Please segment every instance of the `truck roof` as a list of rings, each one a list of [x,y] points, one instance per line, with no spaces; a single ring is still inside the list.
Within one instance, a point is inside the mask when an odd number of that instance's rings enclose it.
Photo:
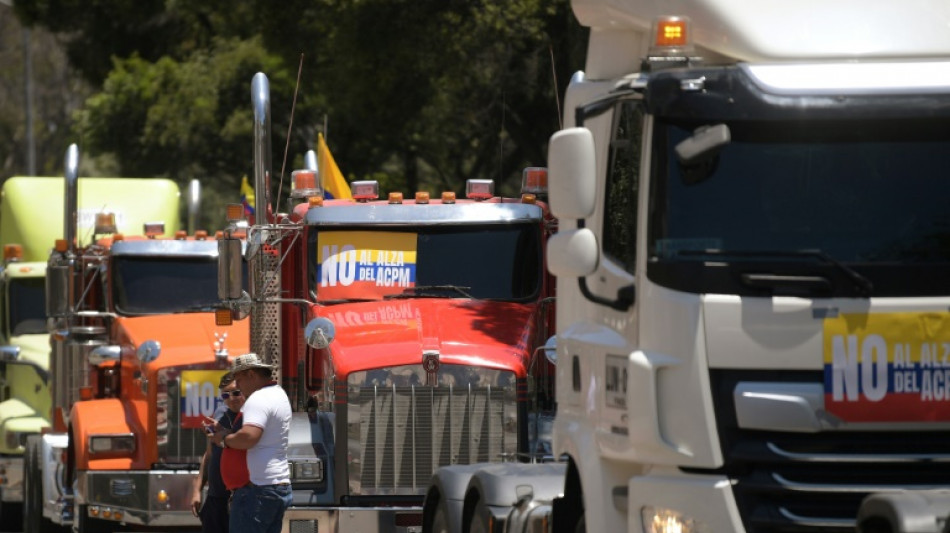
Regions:
[[[83,178],[78,179],[78,240],[86,241],[90,240],[96,214],[102,212],[115,212],[118,232],[130,234],[141,234],[145,222],[164,221],[166,235],[173,235],[179,229],[179,187],[172,180],[156,178]],[[45,261],[56,240],[64,237],[63,211],[64,177],[34,177],[14,176],[5,181],[0,192],[0,246],[15,243],[23,245],[23,261]]]
[[[627,42],[644,44],[654,19],[659,16],[684,16],[690,19],[694,43],[698,46],[734,60],[754,62],[795,60],[944,58],[950,55],[950,3],[945,0],[908,0],[900,2],[889,0],[802,0],[795,2],[774,0],[582,0],[571,0],[574,13],[582,25],[592,28],[588,63],[603,60],[605,56],[630,54],[632,60],[638,61],[646,50],[597,47],[597,40],[625,32],[641,36]]]
[[[519,199],[504,199],[496,197],[489,200],[477,202],[469,200],[459,200],[451,204],[436,200],[424,205],[416,204],[412,199],[400,204],[390,204],[385,201],[375,201],[363,203],[341,200],[326,202],[324,206],[307,210],[305,217],[307,224],[332,225],[362,225],[373,226],[396,225],[458,224],[503,223],[543,219],[544,209],[541,204],[522,203]]]

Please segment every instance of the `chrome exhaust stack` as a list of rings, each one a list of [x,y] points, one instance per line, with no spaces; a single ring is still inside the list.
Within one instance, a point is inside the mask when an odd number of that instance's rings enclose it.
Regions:
[[[260,72],[253,77],[251,92],[254,116],[253,132],[254,136],[254,165],[255,215],[258,224],[267,222],[267,207],[270,202],[270,186],[272,154],[271,149],[271,127],[269,82],[266,75]]]

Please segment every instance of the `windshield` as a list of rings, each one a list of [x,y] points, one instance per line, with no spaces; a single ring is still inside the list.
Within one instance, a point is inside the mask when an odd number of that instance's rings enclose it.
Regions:
[[[931,272],[944,271],[950,261],[950,212],[945,203],[950,184],[950,129],[943,124],[920,121],[864,121],[804,123],[728,123],[733,141],[722,148],[700,180],[686,175],[673,154],[676,144],[690,135],[695,125],[656,123],[654,152],[654,185],[651,191],[650,254],[653,278],[668,286],[701,292],[748,293],[737,275],[697,279],[697,269],[714,270],[736,263],[757,263],[756,268],[786,266],[785,274],[811,274],[827,277],[835,288],[849,285],[838,281],[850,269],[869,277],[874,287],[872,295],[947,294],[947,283],[926,285],[919,276]],[[702,250],[719,250],[715,257],[695,253]],[[808,250],[822,252],[818,255],[797,253]]]
[[[130,315],[175,313],[192,310],[208,310],[218,302],[217,287],[217,262],[215,257],[186,257],[123,256],[114,258],[112,276],[113,298],[116,311],[121,314]]]
[[[311,237],[311,257],[314,262],[311,285],[316,291],[318,302],[331,303],[353,299],[379,299],[387,297],[431,297],[521,300],[535,297],[539,291],[542,275],[540,226],[536,222],[528,223],[400,227],[388,229],[321,230]]]
[[[11,278],[9,285],[9,312],[12,335],[35,334],[46,332],[45,296],[45,278],[38,277],[36,278]]]

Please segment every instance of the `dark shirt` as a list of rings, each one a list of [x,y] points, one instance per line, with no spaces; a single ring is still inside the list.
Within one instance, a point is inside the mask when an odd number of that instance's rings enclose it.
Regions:
[[[208,478],[208,496],[226,497],[230,495],[222,479],[220,463],[221,463],[222,448],[218,446],[212,445],[210,460],[206,466]],[[240,428],[239,413],[234,413],[227,409],[225,409],[218,422],[222,427],[231,431],[235,431]]]

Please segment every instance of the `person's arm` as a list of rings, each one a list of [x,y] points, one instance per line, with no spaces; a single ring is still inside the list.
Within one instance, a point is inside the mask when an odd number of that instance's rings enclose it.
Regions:
[[[235,433],[221,432],[215,435],[215,441],[224,448],[231,448],[245,450],[252,448],[259,442],[263,433],[263,429],[255,425],[245,424]]]
[[[197,517],[201,506],[202,498],[202,489],[207,480],[207,463],[210,459],[212,443],[209,441],[208,445],[200,461],[199,471],[193,483],[193,489],[192,502],[191,506],[193,514]]]

